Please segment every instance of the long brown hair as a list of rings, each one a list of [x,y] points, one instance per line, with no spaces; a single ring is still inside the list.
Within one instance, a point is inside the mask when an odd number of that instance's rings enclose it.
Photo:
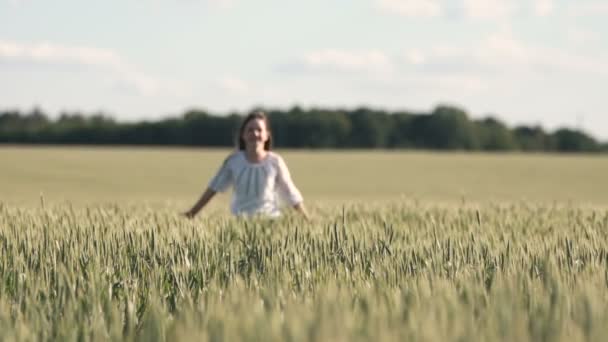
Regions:
[[[237,145],[239,150],[245,150],[246,147],[244,139],[242,138],[246,125],[252,120],[256,119],[260,119],[264,121],[266,126],[266,129],[268,133],[268,138],[264,145],[264,149],[269,152],[272,148],[272,132],[269,120],[266,115],[263,111],[254,111],[246,116],[242,122],[240,126],[237,138]]]

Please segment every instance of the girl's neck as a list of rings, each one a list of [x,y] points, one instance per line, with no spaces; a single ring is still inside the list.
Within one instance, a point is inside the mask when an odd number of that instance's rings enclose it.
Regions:
[[[257,163],[262,161],[266,156],[268,152],[262,148],[263,149],[252,149],[246,148],[245,150],[245,154],[248,161],[253,163]]]

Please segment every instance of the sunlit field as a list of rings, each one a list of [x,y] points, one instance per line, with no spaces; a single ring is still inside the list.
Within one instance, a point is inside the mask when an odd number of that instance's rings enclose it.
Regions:
[[[287,162],[296,184],[300,188],[309,204],[382,201],[419,200],[429,204],[473,202],[488,203],[521,201],[552,204],[556,202],[578,205],[595,205],[608,206],[608,158],[601,155],[491,154],[360,151],[279,151]],[[190,205],[202,191],[230,150],[143,148],[61,148],[38,147],[30,148],[0,147],[0,185],[2,202],[28,206],[39,205],[41,195],[50,203],[70,202],[76,206],[104,203],[155,205],[159,207]],[[228,212],[224,202],[217,207]],[[227,202],[229,196],[225,195],[218,198]]]
[[[178,215],[196,200],[229,151],[197,149],[35,148],[1,147],[0,156],[0,341],[29,340],[262,341],[604,341],[608,328],[608,158],[596,156],[345,151],[281,151],[311,211],[310,222],[290,212],[282,219],[242,221],[228,215],[228,194],[222,195],[192,221]]]

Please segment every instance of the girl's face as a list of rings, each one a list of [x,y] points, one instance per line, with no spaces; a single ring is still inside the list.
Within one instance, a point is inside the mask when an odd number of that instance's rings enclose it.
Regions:
[[[242,138],[248,148],[253,148],[257,149],[259,148],[263,149],[265,143],[269,137],[269,133],[266,126],[265,120],[261,119],[252,119],[245,125]]]

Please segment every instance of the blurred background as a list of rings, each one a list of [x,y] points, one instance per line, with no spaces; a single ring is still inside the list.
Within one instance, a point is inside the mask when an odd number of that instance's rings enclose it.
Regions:
[[[477,119],[491,116],[511,126],[523,124],[553,130],[562,127],[584,130],[601,141],[608,141],[608,119],[603,100],[608,74],[608,2],[597,0],[359,0],[352,1],[206,0],[111,0],[95,3],[70,0],[0,0],[0,110],[30,113],[36,108],[54,119],[64,113],[103,114],[120,121],[139,121],[181,116],[189,109],[201,109],[217,115],[246,111],[259,106],[287,111],[294,106],[351,109],[366,107],[389,111],[430,112],[440,104],[455,105]]]
[[[234,142],[234,131],[243,115],[257,108],[269,112],[277,148],[291,150],[287,154],[308,193],[320,198],[404,196],[458,199],[468,194],[474,198],[592,200],[605,203],[601,182],[607,168],[604,156],[608,148],[608,117],[603,96],[608,79],[608,2],[596,0],[365,0],[348,1],[208,0],[110,0],[96,3],[71,0],[0,0],[0,179],[4,200],[38,202],[41,193],[67,199],[128,198],[187,198],[202,189]],[[442,151],[483,152],[488,155],[441,155]],[[386,184],[359,185],[372,174]],[[124,149],[124,146],[175,147],[161,150]],[[322,183],[314,180],[321,168],[329,169]],[[572,157],[571,152],[593,153],[588,156]],[[347,154],[346,149],[375,150]],[[334,152],[309,153],[311,149],[326,149]],[[55,145],[76,145],[75,149],[59,148]],[[504,152],[531,155],[507,157]],[[171,180],[179,169],[181,182]],[[185,146],[205,149],[182,150]],[[98,185],[100,192],[89,190]]]

